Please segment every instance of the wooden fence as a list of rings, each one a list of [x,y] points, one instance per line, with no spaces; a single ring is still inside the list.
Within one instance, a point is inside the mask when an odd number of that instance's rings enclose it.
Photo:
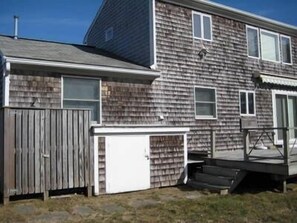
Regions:
[[[4,203],[8,202],[10,196],[43,193],[46,199],[50,190],[57,190],[87,187],[89,195],[91,192],[91,188],[94,184],[93,173],[93,162],[94,158],[93,151],[93,142],[90,133],[90,119],[91,115],[89,110],[46,109],[7,108],[0,109],[0,188],[4,199]]]

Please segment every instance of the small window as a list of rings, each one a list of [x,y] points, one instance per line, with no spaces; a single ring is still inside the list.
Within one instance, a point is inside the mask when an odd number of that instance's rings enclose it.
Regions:
[[[213,119],[217,118],[216,103],[216,90],[212,88],[207,88],[195,87],[195,117],[198,119]]]
[[[69,77],[63,77],[63,108],[72,108],[89,109],[91,110],[92,120],[100,122],[100,80],[96,79],[75,78]]]
[[[291,49],[291,41],[290,37],[285,36],[281,35],[280,40],[281,38],[281,45],[282,57],[282,61],[283,63],[292,64]]]
[[[105,34],[105,42],[109,41],[113,39],[113,27],[109,27],[111,28],[106,29]]]
[[[240,114],[243,115],[247,115],[254,116],[255,114],[255,93],[252,91],[240,91]]]
[[[212,41],[212,20],[210,15],[203,14],[195,12],[193,12],[193,34],[194,38],[202,39],[205,40]]]
[[[262,30],[261,31],[261,45],[262,59],[265,60],[271,61],[278,62],[280,61],[279,42],[279,36],[278,34]]]
[[[256,28],[247,26],[247,36],[248,52],[248,56],[252,57],[259,58],[260,55],[259,50],[259,38],[258,29]]]

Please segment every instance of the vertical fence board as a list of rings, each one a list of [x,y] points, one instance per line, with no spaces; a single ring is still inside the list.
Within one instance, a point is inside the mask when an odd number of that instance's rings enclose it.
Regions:
[[[56,116],[57,124],[57,130],[56,134],[57,140],[57,152],[56,150],[57,156],[56,154],[57,160],[56,165],[57,165],[56,169],[57,173],[57,189],[62,189],[62,119],[62,114],[61,110],[57,110],[57,118]]]
[[[63,171],[62,169],[63,180],[62,178],[63,184],[63,189],[67,189],[68,187],[68,170],[67,172],[68,165],[68,161],[67,144],[67,127],[68,121],[67,112],[68,111],[64,110],[62,112],[62,167]]]
[[[15,117],[16,115],[16,125],[15,123],[16,133],[15,139],[16,147],[16,185],[17,195],[23,194],[22,193],[22,165],[21,167],[22,161],[22,113],[19,111],[14,111],[16,112]]]
[[[34,178],[34,160],[35,162],[34,155],[34,110],[29,110],[28,113],[28,181],[29,191],[27,191],[31,194],[34,193],[34,183],[35,185]]]
[[[78,151],[78,111],[74,111],[73,114],[73,146],[74,150],[73,155],[74,169],[73,173],[74,181],[74,187],[79,187],[79,174]]]
[[[68,148],[68,169],[69,167],[68,178],[69,188],[73,188],[74,184],[73,173],[73,124],[73,111],[69,110],[68,113]]]
[[[37,110],[35,111],[34,112],[34,158],[35,162],[34,171],[35,180],[34,185],[35,189],[35,193],[40,193],[40,170],[41,172],[40,165],[40,152],[39,154],[40,148],[40,135],[42,134],[40,131],[40,112],[41,111]]]
[[[56,188],[57,176],[56,172],[57,168],[56,161],[56,150],[57,152],[56,141],[57,130],[56,121],[56,111],[51,110],[51,124],[50,135],[51,133],[50,142],[50,151],[51,155],[50,156],[51,160],[50,164],[51,168],[50,167],[51,179],[51,190],[55,190]]]
[[[38,148],[39,153],[40,165],[40,192],[44,192],[45,190],[45,159],[43,155],[44,155],[45,151],[45,111],[40,111],[40,148]]]
[[[23,113],[22,126],[22,182],[23,194],[27,194],[28,192],[28,165],[28,146],[27,142],[28,136],[28,112],[29,111],[25,110],[21,113]]]
[[[51,133],[50,118],[50,112],[51,111],[47,110],[45,112],[45,146],[44,153],[45,169],[45,173],[44,171],[45,177],[45,191],[51,190],[50,189],[50,171],[50,149],[50,139]]]
[[[78,136],[79,142],[79,162],[79,183],[80,187],[84,187],[85,184],[84,179],[84,174],[85,176],[84,169],[84,164],[85,166],[84,157],[84,150],[83,137],[84,139],[83,133],[84,129],[83,124],[83,111],[79,111],[79,118],[78,116],[79,122],[78,121],[79,126],[78,129],[79,133],[78,131],[79,138]]]
[[[88,113],[89,112],[85,111],[83,113],[83,119],[84,127],[83,131],[84,139],[83,143],[84,145],[84,149],[85,165],[84,164],[85,172],[85,185],[88,186],[89,186],[89,165],[90,161],[89,158],[89,124]]]

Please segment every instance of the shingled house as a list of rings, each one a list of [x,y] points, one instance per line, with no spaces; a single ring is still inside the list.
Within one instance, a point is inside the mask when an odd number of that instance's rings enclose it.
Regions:
[[[297,27],[291,26],[208,1],[194,0],[104,0],[85,37],[84,46],[0,36],[1,68],[1,89],[2,100],[1,123],[4,127],[0,133],[1,149],[0,188],[7,202],[9,196],[38,193],[42,193],[46,196],[49,191],[73,188],[88,188],[89,194],[94,186],[94,194],[113,193],[175,185],[187,182],[188,151],[207,151],[211,147],[219,151],[239,150],[244,146],[239,120],[248,117],[255,120],[258,128],[297,127],[297,81],[296,77],[297,51]],[[274,129],[273,145],[287,144],[283,138],[287,136],[294,141],[297,133],[291,128],[286,135],[282,129]],[[285,176],[296,174],[287,163],[278,167],[266,166],[261,169],[270,173]],[[255,166],[244,167],[230,166],[253,171]]]

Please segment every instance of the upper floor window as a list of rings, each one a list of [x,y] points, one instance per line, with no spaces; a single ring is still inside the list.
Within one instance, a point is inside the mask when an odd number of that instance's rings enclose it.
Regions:
[[[199,39],[207,40],[208,41],[212,41],[212,19],[210,15],[200,13],[196,12],[193,12],[192,20],[193,20],[192,24],[193,28],[193,37]]]
[[[281,35],[280,37],[281,43],[282,59],[283,63],[292,64],[292,57],[291,50],[292,52],[291,45],[291,38],[287,36]]]
[[[77,77],[63,77],[63,108],[71,108],[90,109],[91,111],[92,120],[100,123],[100,109],[101,105],[100,94],[100,79],[75,78]]]
[[[240,91],[240,114],[243,116],[254,116],[255,114],[255,93],[252,91]]]
[[[275,62],[281,62],[287,64],[292,64],[291,43],[291,38],[287,36],[281,35],[277,33],[265,30],[259,29],[255,27],[247,26],[246,30],[247,32],[247,43],[248,49],[247,49],[249,57],[258,58],[262,58],[263,60]]]
[[[109,41],[113,39],[113,27],[111,27],[105,30],[105,42]]]
[[[276,33],[270,32],[263,30],[261,30],[261,45],[262,59],[264,60],[278,62],[280,61],[280,56],[279,39],[279,35]]]
[[[216,103],[217,105],[216,98],[216,89],[212,88],[196,87],[195,88],[195,117],[198,119],[216,119],[217,117],[217,108]]]

